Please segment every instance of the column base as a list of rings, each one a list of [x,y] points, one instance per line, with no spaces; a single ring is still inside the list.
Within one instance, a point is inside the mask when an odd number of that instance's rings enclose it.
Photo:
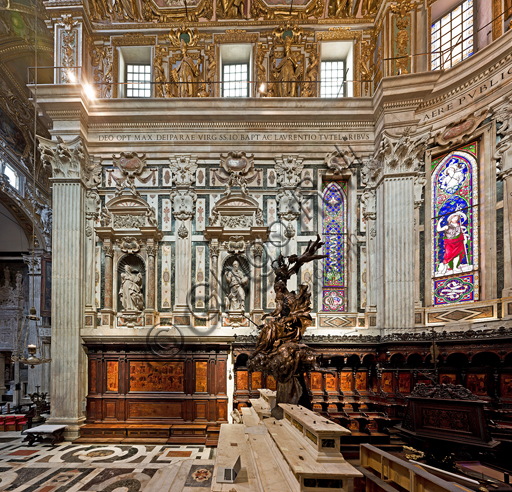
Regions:
[[[67,427],[64,433],[64,437],[66,441],[72,441],[80,437],[80,428],[85,424],[86,416],[78,418],[68,418],[62,417],[58,418],[50,417],[47,421],[46,419],[45,425],[66,425]]]
[[[101,326],[110,326],[112,329],[114,326],[114,322],[115,314],[113,310],[109,309],[103,309],[100,311],[101,317]]]
[[[98,325],[98,314],[96,310],[89,306],[89,307],[86,306],[85,312],[84,327],[87,328],[96,328]],[[101,318],[99,321],[100,321],[101,324]]]

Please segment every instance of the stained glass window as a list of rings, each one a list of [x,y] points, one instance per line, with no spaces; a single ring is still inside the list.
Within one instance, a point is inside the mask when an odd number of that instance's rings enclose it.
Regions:
[[[346,310],[346,212],[346,182],[332,182],[324,185],[323,196],[323,240],[325,244],[323,248],[324,254],[329,255],[323,261],[323,278],[322,299],[323,311],[342,312]]]
[[[471,143],[445,156],[440,157],[432,161],[432,203],[431,207],[432,213],[431,227],[432,241],[431,253],[432,257],[432,301],[434,305],[442,305],[479,300],[478,233],[478,180],[477,143]]]

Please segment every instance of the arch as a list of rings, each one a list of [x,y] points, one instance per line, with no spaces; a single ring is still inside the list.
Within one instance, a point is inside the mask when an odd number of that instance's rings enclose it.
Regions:
[[[370,367],[372,365],[376,362],[376,358],[375,354],[365,354],[362,359],[362,365],[366,367]]]
[[[484,351],[474,354],[471,358],[471,365],[478,367],[497,367],[500,363],[500,359],[499,355],[494,352],[488,351]]]
[[[406,363],[408,367],[413,368],[418,367],[423,364],[424,360],[422,355],[418,352],[414,352],[407,357]]]
[[[238,367],[246,367],[249,356],[249,355],[245,353],[241,353],[243,354],[238,355],[235,362],[235,366]]]
[[[406,362],[406,357],[401,353],[394,353],[390,358],[390,365],[394,368],[396,368],[404,366]]]
[[[351,355],[347,357],[346,363],[346,367],[347,366],[354,368],[358,368],[361,364],[361,360],[359,355],[357,354],[351,354]]]
[[[323,194],[322,228],[324,244],[322,252],[328,256],[323,260],[322,299],[322,310],[329,312],[342,312],[347,310],[347,298],[346,294],[347,278],[347,208],[346,191],[347,183],[343,181],[337,182],[324,183]]]
[[[432,292],[432,305],[442,305],[479,300],[478,264],[479,260],[478,247],[479,242],[478,231],[478,201],[479,197],[478,182],[477,143],[473,142],[459,149],[432,161],[433,170],[431,178],[431,219]]]
[[[446,366],[456,368],[465,367],[469,365],[469,359],[467,354],[460,352],[450,353],[446,358],[445,363]]]
[[[512,366],[512,352],[509,352],[504,358],[504,365],[507,366]]]
[[[33,227],[33,223],[35,224],[36,248],[41,248],[47,250],[51,249],[47,245],[43,234],[38,223],[38,218],[34,222],[32,219],[32,214],[27,205],[16,199],[11,196],[0,183],[0,203],[5,207],[18,223],[26,237],[30,248],[32,243]]]

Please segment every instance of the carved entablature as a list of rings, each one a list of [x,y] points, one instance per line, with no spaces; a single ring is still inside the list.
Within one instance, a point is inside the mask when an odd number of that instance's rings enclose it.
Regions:
[[[269,230],[264,223],[262,211],[257,201],[251,197],[242,193],[236,192],[232,192],[227,196],[219,200],[213,209],[209,219],[209,225],[205,228],[204,235],[207,240],[217,239],[221,243],[228,245],[242,242],[249,243],[258,240],[266,242],[269,234]]]
[[[155,209],[150,206],[145,200],[138,196],[128,195],[122,195],[112,199],[106,204],[101,213],[100,221],[101,225],[95,229],[100,239],[118,245],[121,250],[132,253],[141,249],[141,245],[145,247],[154,245],[161,239],[162,235],[158,227]]]

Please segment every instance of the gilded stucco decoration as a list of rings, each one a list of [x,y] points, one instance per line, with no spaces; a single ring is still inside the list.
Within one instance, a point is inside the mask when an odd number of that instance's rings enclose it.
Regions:
[[[246,18],[247,0],[217,0],[217,9],[216,7],[217,18],[222,19],[242,19]]]
[[[93,68],[93,81],[96,85],[98,97],[103,98],[112,98],[113,66],[113,48],[109,46],[91,44],[90,48],[91,58],[91,64]]]
[[[393,19],[393,47],[394,67],[393,74],[398,75],[410,73],[411,69],[410,53],[411,27],[411,17],[409,13],[416,8],[416,3],[408,0],[401,0],[399,3],[390,7],[391,12],[394,14]]]
[[[297,0],[292,4],[284,0],[252,0],[251,5],[251,17],[254,19],[262,18],[266,20],[289,19],[307,19],[311,17],[319,18],[323,15],[324,9],[324,0]]]

